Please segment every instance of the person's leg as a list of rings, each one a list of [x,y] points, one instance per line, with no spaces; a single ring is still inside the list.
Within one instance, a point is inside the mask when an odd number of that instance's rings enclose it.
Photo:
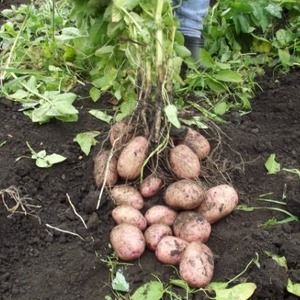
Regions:
[[[209,0],[173,0],[174,10],[175,15],[179,20],[180,23],[179,30],[185,37],[185,45],[191,52],[193,57],[198,61],[199,55],[199,50],[202,44],[201,33],[203,26],[203,21],[208,11],[209,7]]]

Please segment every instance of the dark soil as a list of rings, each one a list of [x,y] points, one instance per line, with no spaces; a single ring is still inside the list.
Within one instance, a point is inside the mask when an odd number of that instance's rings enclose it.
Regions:
[[[0,149],[0,189],[4,190],[12,186],[19,187],[21,196],[27,195],[33,199],[32,204],[41,206],[30,215],[23,215],[21,207],[12,215],[1,201],[0,208],[0,299],[28,300],[41,299],[90,299],[104,299],[106,295],[112,295],[110,287],[110,273],[107,260],[112,251],[109,246],[109,234],[114,224],[110,214],[114,205],[108,196],[103,197],[99,210],[95,209],[99,193],[93,179],[93,159],[99,150],[109,127],[90,115],[88,111],[96,106],[92,101],[78,102],[77,107],[81,113],[77,123],[52,122],[41,126],[33,123],[18,110],[19,106],[5,99],[0,99],[0,142],[7,141]],[[228,124],[219,126],[222,131],[222,147],[218,150],[222,160],[218,162],[219,169],[226,168],[228,177],[240,196],[240,205],[279,207],[300,216],[300,177],[282,170],[277,175],[267,175],[264,163],[271,153],[275,153],[277,161],[285,168],[300,168],[300,74],[298,69],[283,76],[274,76],[271,72],[257,80],[260,86],[252,103],[252,112],[241,117],[236,111],[226,117]],[[258,286],[252,299],[298,299],[287,292],[286,287],[288,278],[300,284],[300,223],[296,222],[265,227],[260,225],[273,218],[284,219],[287,215],[263,208],[252,212],[235,211],[224,219],[213,225],[212,235],[207,243],[215,255],[215,266],[214,281],[227,281],[240,273],[257,253],[259,257],[260,269],[253,264],[236,282],[253,282]],[[150,251],[146,251],[140,260],[123,270],[132,292],[141,284],[155,278],[151,274],[157,275],[164,282],[177,277],[174,268],[160,264]],[[30,154],[26,141],[37,151],[44,149],[49,153],[58,153],[66,156],[67,160],[48,169],[39,169],[33,160],[28,158],[16,159]],[[98,144],[87,158],[81,151],[79,147],[73,140],[77,133],[98,129],[102,133]],[[261,194],[268,194],[266,198],[280,200],[286,195],[287,206],[256,201]],[[272,259],[266,255],[267,251],[287,258],[288,270],[281,267]],[[76,208],[87,224],[88,228],[75,216],[68,201],[67,193]],[[78,234],[84,239],[49,228],[46,224]],[[215,135],[206,131],[207,138],[215,145]],[[192,299],[203,299],[203,293],[196,293]],[[81,88],[77,92],[86,96],[88,91]],[[13,205],[12,200],[6,195],[6,204]],[[0,8],[8,7],[8,1],[3,1]]]

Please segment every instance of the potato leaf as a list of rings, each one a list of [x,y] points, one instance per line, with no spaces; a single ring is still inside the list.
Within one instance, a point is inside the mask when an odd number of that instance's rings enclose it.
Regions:
[[[297,283],[295,284],[289,279],[288,278],[287,291],[290,293],[299,297],[300,297],[300,283]]]
[[[285,268],[285,270],[288,270],[287,261],[285,257],[283,256],[279,256],[268,251],[265,251],[265,254],[271,258],[280,266]]]
[[[221,286],[220,289],[215,289],[216,296],[215,300],[246,300],[250,298],[253,294],[257,286],[253,283],[242,283],[231,287],[233,288],[223,289]]]
[[[161,300],[164,293],[164,288],[161,282],[157,281],[151,281],[147,283],[138,288],[131,297],[131,300],[142,300],[140,299],[147,300]]]
[[[215,76],[216,79],[225,82],[233,82],[238,83],[243,82],[243,80],[240,75],[236,72],[228,69],[229,70],[221,70],[216,73]]]
[[[167,105],[164,109],[166,115],[170,123],[174,125],[176,128],[180,128],[181,125],[180,124],[178,117],[178,113],[177,108],[176,106],[171,104],[172,105]]]
[[[110,124],[113,119],[113,117],[108,115],[109,114],[105,114],[107,113],[99,110],[97,110],[93,109],[95,110],[90,110],[89,113],[95,117],[101,120],[102,121],[107,123]]]
[[[276,162],[275,158],[276,160],[276,156],[275,154],[271,154],[265,163],[265,166],[268,172],[268,174],[275,174],[279,172],[281,168],[281,165],[277,162]]]
[[[86,132],[77,134],[75,138],[74,137],[74,141],[78,143],[81,149],[85,154],[87,157],[89,154],[92,146],[96,145],[98,143],[95,137],[96,137],[101,133],[98,131],[88,131],[90,132]]]
[[[116,273],[115,277],[112,282],[112,286],[113,290],[123,292],[128,292],[129,290],[129,283],[127,282],[125,277],[120,269],[116,272]]]

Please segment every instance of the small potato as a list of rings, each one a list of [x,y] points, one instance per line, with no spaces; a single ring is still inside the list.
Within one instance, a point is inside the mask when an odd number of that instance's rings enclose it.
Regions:
[[[163,223],[155,223],[150,226],[145,230],[144,235],[146,242],[146,246],[151,250],[156,250],[158,244],[163,237],[168,236],[172,236],[172,229],[167,225]]]
[[[182,179],[194,179],[198,177],[199,177],[201,168],[200,166],[200,162],[196,154],[187,146],[183,144],[180,144],[171,149],[169,155],[169,162],[171,169],[177,178]]]
[[[177,212],[170,208],[164,205],[154,205],[147,210],[145,214],[145,217],[149,226],[150,225],[157,223],[164,223],[170,226],[172,226],[177,215]]]
[[[132,138],[133,134],[133,129],[134,129],[133,125],[126,121],[121,121],[116,123],[112,126],[112,127],[109,134],[109,139],[111,144],[114,149],[119,149],[121,148]]]
[[[164,200],[168,206],[175,209],[179,209],[190,210],[195,208],[199,206],[202,201],[203,201],[205,196],[205,192],[202,186],[196,182],[191,180],[180,180],[173,183],[169,185],[165,192],[164,196]]]
[[[117,171],[120,177],[127,180],[134,180],[140,175],[142,167],[144,162],[147,157],[148,151],[148,140],[142,136],[138,136],[129,141],[129,142],[122,150],[118,159],[117,164]]]
[[[158,193],[161,188],[163,184],[163,180],[155,175],[156,174],[151,174],[145,178],[141,184],[139,189],[142,196],[145,197],[152,197],[154,196]]]
[[[110,235],[110,242],[117,256],[118,257],[123,260],[128,261],[134,260],[140,257],[144,251],[146,246],[144,237],[142,231],[134,225],[122,223],[112,228]]]
[[[197,156],[199,160],[203,160],[204,159],[209,155],[211,147],[209,141],[202,135],[195,130],[191,128],[187,128],[187,132],[185,138],[179,142],[186,145],[191,149],[192,149]]]
[[[189,286],[197,288],[201,288],[207,286],[211,281],[213,276],[214,270],[214,260],[212,251],[204,244],[200,242],[191,242],[186,248],[181,258],[179,266],[179,273],[182,278],[187,282]]]
[[[130,205],[135,208],[139,210],[143,208],[144,204],[144,202],[143,198],[137,189],[127,184],[122,184],[124,185],[118,185],[114,187],[111,191],[111,195],[112,199],[116,205],[124,205],[122,204]]]
[[[203,243],[207,241],[210,235],[211,231],[211,226],[209,222],[199,213],[192,211],[183,211],[178,214],[175,220],[173,226],[174,233],[176,237],[182,238],[188,242],[199,241]]]
[[[204,217],[206,219],[212,224],[218,221],[229,214],[234,210],[238,203],[238,195],[234,188],[226,184],[221,184],[223,185],[218,185],[207,190],[205,199],[196,210],[197,212],[201,213]]]
[[[188,246],[188,242],[177,237],[171,236],[164,236],[160,241],[157,246],[155,253],[156,257],[159,261],[163,263],[175,265],[179,264],[180,261],[183,253],[187,246]]]
[[[118,181],[117,164],[117,158],[113,155],[110,159],[110,151],[108,150],[103,150],[98,153],[94,160],[94,178],[97,186],[99,187],[103,185],[104,184],[110,187],[114,186],[117,182]]]
[[[140,211],[129,205],[122,205],[115,207],[112,211],[112,216],[114,220],[117,224],[125,223],[133,225],[137,227],[141,230],[145,230],[147,226],[147,222],[145,218]]]

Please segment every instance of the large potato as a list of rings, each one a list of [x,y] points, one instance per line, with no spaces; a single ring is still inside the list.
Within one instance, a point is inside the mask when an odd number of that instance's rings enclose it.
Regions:
[[[175,265],[179,264],[180,261],[183,253],[189,243],[186,241],[177,237],[171,236],[166,236],[162,238],[158,244],[156,249],[155,254],[158,260],[163,263]]]
[[[202,186],[195,181],[183,179],[175,182],[169,185],[165,192],[164,196],[164,200],[171,208],[178,209],[190,210],[195,208],[199,206],[202,201],[203,201],[205,196],[205,192]]]
[[[104,184],[110,187],[114,186],[117,182],[118,181],[117,164],[117,158],[113,155],[110,159],[110,151],[108,150],[103,150],[98,153],[94,160],[94,176],[95,182],[98,187],[102,186]]]
[[[199,213],[192,211],[183,211],[178,214],[175,220],[173,225],[173,229],[175,236],[176,236],[190,242],[196,241],[205,242],[207,241],[210,235],[211,231],[211,226],[209,222]]]
[[[179,142],[186,145],[195,152],[199,160],[203,160],[204,159],[209,155],[210,151],[210,144],[208,140],[202,135],[195,130],[191,128],[187,128],[187,130],[185,138]]]
[[[144,162],[147,157],[148,151],[148,140],[142,136],[138,136],[129,141],[129,142],[122,150],[118,159],[117,166],[117,171],[119,176],[127,180],[134,180],[140,175],[142,167]]]
[[[171,169],[177,178],[182,179],[194,179],[200,176],[200,162],[196,154],[187,146],[183,144],[180,144],[171,149],[169,155],[169,162]]]
[[[151,174],[145,178],[141,184],[139,189],[142,196],[145,197],[152,197],[156,195],[159,191],[161,188],[163,184],[163,180],[154,174]]]
[[[112,199],[116,205],[121,205],[125,204],[126,205],[130,205],[135,208],[139,210],[143,208],[144,204],[144,200],[138,190],[131,186],[127,184],[122,184],[124,185],[118,185],[114,187],[111,191],[111,195]]]
[[[157,223],[164,223],[168,225],[172,226],[177,215],[176,211],[164,205],[154,205],[147,210],[145,214],[145,217],[149,226],[150,225]]]
[[[144,237],[142,231],[134,225],[122,223],[112,228],[110,235],[110,242],[117,256],[118,257],[123,260],[128,261],[134,260],[140,257],[144,251],[146,246]]]
[[[133,125],[126,121],[122,121],[115,123],[112,127],[109,134],[109,138],[110,142],[114,149],[118,149],[117,150],[121,148],[132,138],[133,134],[133,129],[134,129]]]
[[[200,242],[191,242],[186,248],[181,258],[179,266],[179,273],[182,278],[192,287],[200,288],[208,285],[211,281],[213,276],[214,270],[214,260],[212,251],[204,244]]]
[[[150,226],[145,230],[144,235],[146,241],[146,245],[150,250],[154,250],[155,251],[159,242],[160,242],[163,237],[167,236],[171,236],[173,233],[171,227],[164,223],[155,223]]]
[[[145,218],[140,211],[129,205],[122,205],[115,207],[112,211],[112,216],[114,220],[117,224],[125,223],[133,225],[137,227],[141,230],[145,230],[147,226],[147,222]]]
[[[198,212],[202,214],[210,223],[214,223],[218,221],[229,214],[234,210],[238,203],[238,195],[234,188],[226,184],[221,184],[223,185],[218,185],[207,190],[205,199],[196,210]]]

